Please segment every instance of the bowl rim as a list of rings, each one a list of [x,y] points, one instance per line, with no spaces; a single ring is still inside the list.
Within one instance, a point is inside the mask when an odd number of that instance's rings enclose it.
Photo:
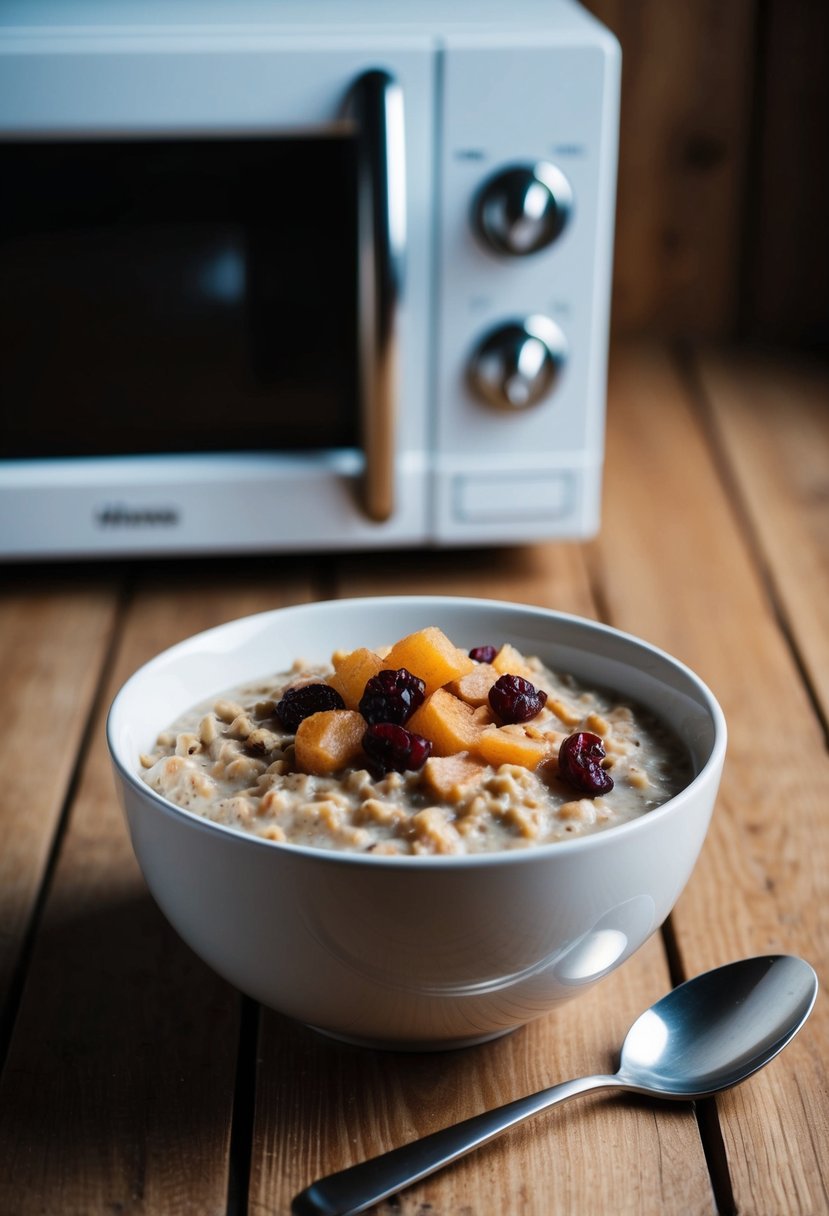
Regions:
[[[465,595],[398,595],[353,597],[293,603],[238,617],[193,634],[164,649],[138,667],[119,687],[108,710],[105,731],[111,761],[120,779],[153,808],[192,827],[251,847],[273,849],[288,857],[298,856],[326,865],[367,865],[380,868],[429,869],[474,869],[496,865],[531,864],[555,855],[565,856],[607,846],[609,842],[646,830],[651,823],[681,813],[684,805],[724,762],[728,735],[725,715],[711,689],[691,668],[665,650],[636,635],[588,617],[526,603]],[[451,606],[472,611],[484,609],[537,616],[540,620],[562,622],[637,646],[675,669],[694,686],[710,716],[714,730],[713,746],[705,763],[688,784],[665,803],[636,818],[593,833],[521,848],[466,854],[411,854],[391,855],[348,852],[270,840],[206,818],[167,799],[145,783],[120,754],[115,735],[115,722],[134,682],[151,674],[153,669],[175,661],[177,655],[226,630],[289,613],[327,613],[347,605],[377,608],[384,605],[403,607]]]

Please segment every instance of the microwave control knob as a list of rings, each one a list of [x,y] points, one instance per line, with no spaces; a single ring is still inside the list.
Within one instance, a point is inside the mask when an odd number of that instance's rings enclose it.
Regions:
[[[539,403],[549,396],[558,381],[566,356],[566,341],[560,328],[548,316],[536,315],[502,324],[485,335],[473,354],[469,367],[469,380],[476,395],[489,405],[507,412],[521,411]]]
[[[562,233],[572,210],[573,198],[570,184],[560,169],[548,162],[511,166],[498,172],[484,183],[475,203],[474,220],[475,227],[487,245],[498,253],[516,257],[530,255],[551,245]]]

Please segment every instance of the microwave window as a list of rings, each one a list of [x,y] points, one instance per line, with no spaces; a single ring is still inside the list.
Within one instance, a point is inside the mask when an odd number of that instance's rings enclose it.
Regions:
[[[357,445],[356,180],[353,143],[348,138],[264,139],[10,144],[0,146],[0,439],[0,457],[18,458],[172,452],[317,450]]]

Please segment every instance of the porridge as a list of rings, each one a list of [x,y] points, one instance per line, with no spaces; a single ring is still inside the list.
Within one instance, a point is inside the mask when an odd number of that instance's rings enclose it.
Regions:
[[[335,652],[329,667],[310,667],[298,661],[291,670],[229,691],[193,708],[160,735],[154,752],[141,757],[144,781],[162,796],[198,815],[270,840],[340,851],[386,854],[449,854],[491,852],[543,844],[605,829],[642,815],[671,798],[691,780],[690,760],[679,741],[654,716],[608,692],[588,689],[508,644],[460,650],[437,627],[428,627],[381,651]]]

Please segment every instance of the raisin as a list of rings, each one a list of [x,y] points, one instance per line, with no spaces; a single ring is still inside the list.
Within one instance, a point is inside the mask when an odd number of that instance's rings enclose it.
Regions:
[[[497,647],[490,645],[483,645],[472,648],[469,652],[469,657],[476,662],[491,664],[496,656],[497,652]]]
[[[339,693],[329,685],[324,683],[314,683],[287,690],[275,707],[275,715],[285,730],[295,733],[301,722],[306,718],[320,711],[345,708],[345,704]]]
[[[558,759],[559,776],[568,784],[583,794],[592,797],[608,793],[613,789],[614,782],[609,773],[601,767],[601,762],[605,757],[606,753],[601,737],[589,732],[577,732],[566,738],[561,744]]]
[[[425,683],[405,668],[394,670],[383,670],[368,680],[358,708],[369,725],[380,723],[404,724],[425,699]]]
[[[489,690],[489,705],[503,724],[520,723],[528,721],[537,715],[546,704],[547,693],[537,688],[533,684],[519,676],[508,674],[501,676]]]
[[[430,741],[396,724],[387,722],[369,725],[362,739],[362,746],[368,760],[368,767],[374,777],[379,778],[389,771],[404,772],[410,770],[415,771],[421,768],[431,753],[432,745]]]

